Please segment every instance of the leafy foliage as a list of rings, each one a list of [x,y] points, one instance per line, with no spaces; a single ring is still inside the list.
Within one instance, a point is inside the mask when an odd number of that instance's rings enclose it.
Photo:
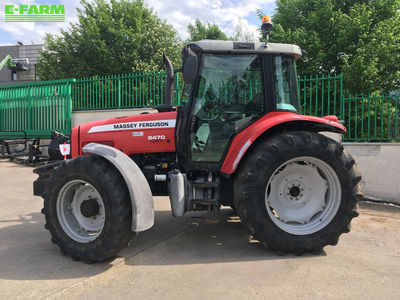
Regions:
[[[152,9],[147,8],[142,0],[124,0],[116,1],[94,0],[94,2],[81,1],[83,8],[78,10],[78,16],[79,20],[77,24],[71,24],[69,31],[62,30],[60,36],[47,35],[45,41],[45,48],[41,56],[38,74],[42,80],[77,77],[88,77],[98,75],[107,75],[121,73],[129,73],[135,71],[153,72],[164,69],[162,54],[166,53],[177,67],[180,62],[180,41],[175,30],[155,14]]]
[[[344,73],[344,87],[348,93],[368,93],[377,91],[386,92],[398,89],[400,84],[400,0],[393,0],[278,0],[276,12],[273,18],[275,26],[271,33],[271,42],[277,42],[297,44],[308,53],[298,63],[299,74]]]
[[[217,40],[228,40],[228,38],[220,29],[216,24],[212,24],[208,23],[204,24],[198,19],[197,18],[194,24],[189,24],[188,27],[188,31],[190,36],[188,40],[188,42],[195,41],[204,40],[202,39]]]
[[[257,40],[256,38],[250,31],[246,30],[245,26],[241,23],[239,23],[235,28],[234,35],[229,38],[233,41],[248,42],[254,42]]]

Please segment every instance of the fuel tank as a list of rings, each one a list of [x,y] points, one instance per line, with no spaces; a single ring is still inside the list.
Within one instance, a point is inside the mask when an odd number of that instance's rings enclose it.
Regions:
[[[86,145],[93,142],[99,143],[111,146],[116,148],[128,155],[142,153],[175,152],[175,145],[174,134],[177,112],[164,112],[162,113],[144,114],[120,117],[91,122],[73,127],[71,134],[71,156],[75,157],[82,154],[82,148]]]

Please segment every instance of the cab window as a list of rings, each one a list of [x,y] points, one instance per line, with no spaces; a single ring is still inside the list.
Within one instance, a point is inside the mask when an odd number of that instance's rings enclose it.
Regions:
[[[261,58],[257,55],[224,55],[206,54],[202,56],[200,68],[198,84],[195,95],[193,113],[195,119],[196,125],[191,135],[191,139],[192,161],[198,161],[219,162],[231,137],[240,130],[245,127],[257,117],[265,111],[265,105],[262,80],[262,67]]]

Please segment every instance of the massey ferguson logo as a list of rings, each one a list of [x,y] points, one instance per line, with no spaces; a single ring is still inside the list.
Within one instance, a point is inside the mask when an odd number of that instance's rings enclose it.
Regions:
[[[130,123],[114,124],[114,130],[123,129],[134,129],[139,128],[137,129],[150,128],[157,128],[168,127],[168,122],[162,121],[160,122],[140,122]]]
[[[144,121],[134,122],[120,123],[103,125],[99,126],[95,126],[90,129],[88,133],[106,132],[123,130],[140,129],[147,129],[170,128],[174,128],[176,122],[175,118],[170,120],[166,120]]]

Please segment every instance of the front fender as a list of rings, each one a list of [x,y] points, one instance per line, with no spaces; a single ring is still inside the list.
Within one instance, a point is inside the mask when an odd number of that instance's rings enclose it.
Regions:
[[[221,168],[221,172],[226,175],[234,173],[242,158],[246,152],[250,147],[259,137],[265,133],[274,133],[287,130],[307,130],[316,132],[325,131],[340,133],[346,133],[346,128],[338,122],[336,116],[329,116],[322,118],[297,114],[289,112],[272,112],[267,114],[236,135],[232,142]]]
[[[154,225],[154,205],[151,190],[147,181],[141,170],[131,158],[119,150],[115,148],[106,145],[94,143],[91,143],[82,148],[82,152],[95,154],[103,157],[112,163],[117,169],[123,177],[128,188],[130,196],[132,209],[132,231],[137,232],[145,231]]]

